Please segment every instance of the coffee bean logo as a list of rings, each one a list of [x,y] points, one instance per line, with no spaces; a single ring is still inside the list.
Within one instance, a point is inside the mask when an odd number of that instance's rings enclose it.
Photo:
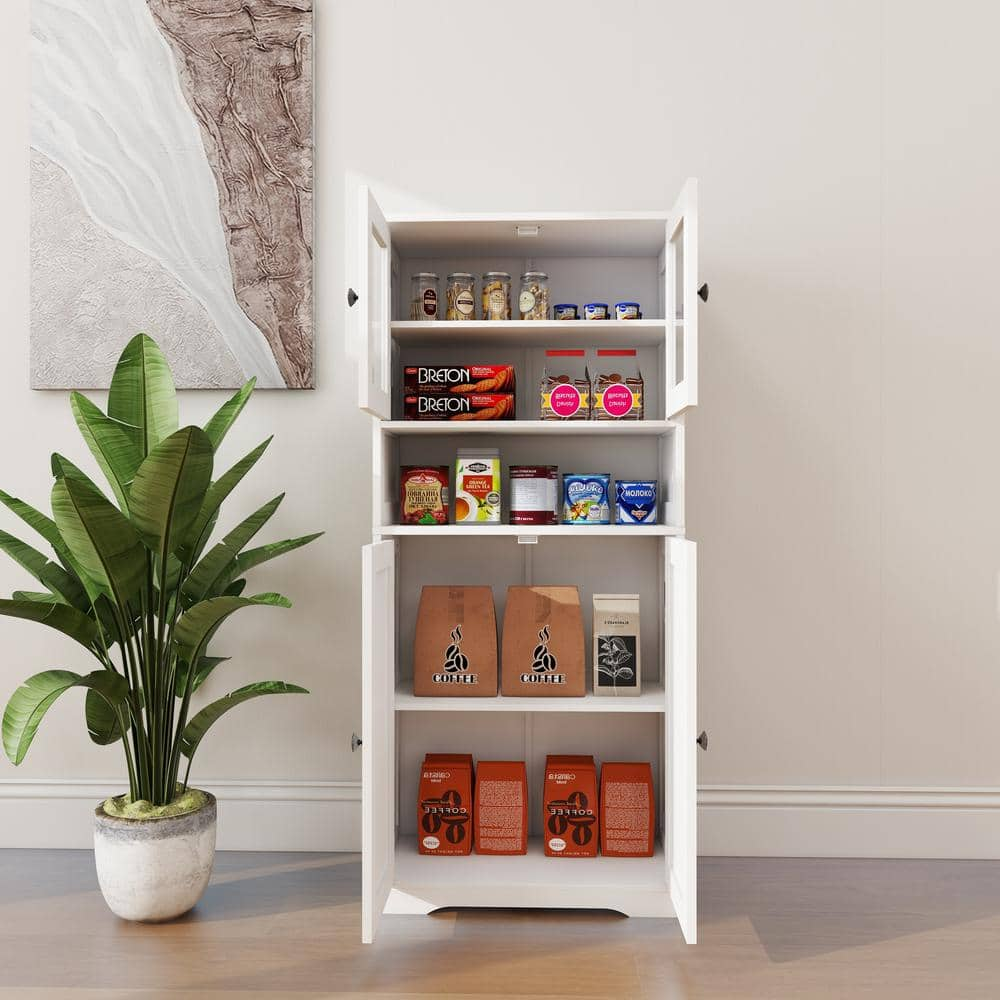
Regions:
[[[469,665],[469,659],[459,650],[462,637],[461,627],[459,623],[450,634],[451,643],[446,649],[444,670],[449,673],[453,673],[467,670]]]
[[[423,831],[428,834],[437,834],[443,830],[445,839],[452,845],[462,844],[466,836],[466,825],[468,821],[468,810],[462,806],[461,794],[455,790],[446,790],[440,797],[422,800],[421,805],[423,813],[421,824]]]
[[[550,814],[547,825],[549,832],[560,837],[569,833],[570,838],[575,845],[583,847],[590,843],[594,836],[593,826],[597,820],[590,808],[587,795],[580,791],[573,791],[563,800],[550,800],[548,807]]]
[[[534,649],[533,655],[532,670],[536,673],[543,673],[555,671],[557,664],[556,657],[550,653],[548,648],[549,634],[549,626],[545,625],[538,633],[539,643]]]

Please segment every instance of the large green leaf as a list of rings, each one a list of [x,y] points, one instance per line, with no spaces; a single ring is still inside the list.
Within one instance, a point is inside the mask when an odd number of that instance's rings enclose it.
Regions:
[[[59,555],[67,551],[55,522],[47,516],[20,499],[0,490],[0,502],[13,512],[45,539]]]
[[[230,657],[203,656],[199,659],[192,684],[192,691],[196,691],[207,679],[217,666],[230,660]],[[187,686],[188,666],[183,660],[178,659],[175,687],[175,691],[178,698],[182,697]]]
[[[52,504],[55,520],[65,541],[84,574],[102,592],[112,597],[119,608],[124,609],[143,583],[145,574],[145,551],[130,521],[93,487],[79,480],[68,478],[57,480],[52,489]]]
[[[218,448],[226,434],[246,404],[256,384],[256,376],[246,383],[229,399],[220,408],[206,424],[204,429],[211,442],[214,449]]]
[[[226,472],[208,488],[200,510],[178,554],[190,565],[195,559],[199,558],[210,533],[221,505],[246,474],[254,465],[267,448],[272,438],[268,438]]]
[[[2,735],[4,750],[9,760],[16,765],[21,763],[47,710],[62,693],[74,687],[84,687],[96,691],[113,707],[121,706],[127,697],[128,686],[123,676],[113,671],[102,670],[86,675],[55,669],[36,674],[23,683],[14,693],[7,704],[2,721]]]
[[[319,532],[296,538],[271,543],[243,552],[238,556],[230,570],[229,579],[241,576],[251,569],[266,562],[305,545],[321,536],[324,532]]]
[[[37,580],[41,581],[41,574],[50,561],[45,555],[26,543],[4,531],[0,530],[0,550],[8,555],[26,570]]]
[[[205,647],[218,628],[232,613],[242,608],[257,605],[291,608],[291,602],[281,595],[274,593],[264,593],[247,598],[231,596],[217,597],[198,603],[185,612],[178,621],[174,634],[180,657],[188,663],[195,661],[203,654]]]
[[[105,415],[95,404],[77,391],[71,394],[71,407],[78,426],[84,439],[105,475],[123,511],[129,511],[129,487],[143,458],[139,445],[135,429]]]
[[[296,693],[309,694],[307,689],[281,681],[263,681],[249,684],[221,698],[202,709],[186,724],[181,737],[181,752],[189,758],[193,756],[208,729],[224,714],[236,706],[254,698],[267,695]]]
[[[44,568],[39,577],[41,582],[51,591],[67,603],[86,613],[90,612],[92,601],[85,587],[74,573],[69,572],[57,563],[49,562]]]
[[[243,548],[270,518],[283,500],[284,493],[271,500],[241,522],[203,556],[184,582],[182,590],[187,602],[192,603],[218,594],[232,577],[228,571]]]
[[[50,603],[29,599],[0,599],[0,615],[39,622],[57,630],[74,639],[89,649],[97,637],[98,629],[94,620],[75,608],[61,603]]]
[[[178,430],[178,410],[176,393],[169,364],[157,344],[145,334],[139,333],[127,344],[120,357],[111,381],[108,399],[108,416],[136,429],[136,437],[142,458],[148,456],[159,443]]]
[[[93,483],[92,479],[70,460],[58,453],[51,454],[50,464],[52,473],[55,478],[74,478],[88,483],[100,492],[102,492],[97,485]]]
[[[121,738],[122,734],[121,724],[118,713],[98,691],[92,689],[87,691],[85,702],[85,716],[88,734],[93,742],[99,745],[109,745]]]
[[[12,599],[15,601],[28,601],[45,604],[49,604],[62,603],[58,596],[48,591],[40,592],[17,590],[12,593]]]
[[[213,458],[212,446],[204,431],[193,425],[175,432],[155,447],[138,469],[130,492],[131,518],[144,543],[163,560],[180,547],[199,512],[211,481]]]

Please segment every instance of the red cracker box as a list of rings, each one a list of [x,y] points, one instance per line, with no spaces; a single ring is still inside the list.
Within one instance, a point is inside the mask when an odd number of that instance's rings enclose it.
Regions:
[[[516,410],[514,393],[498,393],[468,392],[459,394],[445,393],[434,395],[405,393],[403,399],[404,419],[420,421],[446,420],[451,421],[484,420],[514,420]]]
[[[515,372],[512,364],[486,365],[405,365],[403,369],[403,394],[414,395],[424,395],[442,393],[515,393]]]
[[[475,833],[474,844],[476,853],[486,855],[522,855],[527,853],[528,825],[528,802],[526,769],[524,761],[479,761],[475,786]]]
[[[654,789],[650,763],[607,762],[601,766],[600,844],[602,855],[616,857],[651,857],[654,853],[655,819]]]
[[[598,845],[598,793],[596,768],[593,757],[580,755],[550,755],[546,758],[542,808],[544,852],[547,857],[596,857]]]
[[[473,772],[471,755],[427,754],[422,766],[418,794],[417,821],[419,854],[427,855],[466,855],[471,854],[473,814]]]

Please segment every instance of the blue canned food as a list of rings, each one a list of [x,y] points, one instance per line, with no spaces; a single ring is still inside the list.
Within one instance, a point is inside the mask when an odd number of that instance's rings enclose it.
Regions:
[[[638,302],[619,302],[615,304],[615,319],[620,320],[632,320],[641,318],[640,306]]]
[[[605,525],[610,524],[610,474],[574,474],[566,473],[563,477],[563,524],[598,524]]]
[[[621,524],[657,524],[657,481],[636,481],[618,480],[616,485],[617,507],[616,523]]]
[[[584,320],[607,320],[609,316],[609,309],[607,303],[599,302],[591,302],[584,305]]]
[[[578,320],[578,308],[577,304],[565,303],[558,303],[553,306],[553,315],[555,320]]]

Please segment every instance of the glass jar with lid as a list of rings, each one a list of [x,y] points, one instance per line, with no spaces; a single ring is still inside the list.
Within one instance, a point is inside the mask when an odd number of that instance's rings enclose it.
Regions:
[[[438,274],[430,272],[420,272],[411,276],[410,321],[432,321],[437,319],[438,305]]]
[[[463,272],[453,272],[446,277],[446,320],[453,321],[473,320],[475,316],[474,277],[471,273]]]
[[[521,277],[521,282],[519,298],[519,311],[521,320],[547,320],[549,316],[549,298],[548,275],[540,271],[527,271]]]
[[[482,319],[487,320],[511,320],[511,303],[510,299],[511,283],[511,276],[508,272],[493,271],[482,274]]]

